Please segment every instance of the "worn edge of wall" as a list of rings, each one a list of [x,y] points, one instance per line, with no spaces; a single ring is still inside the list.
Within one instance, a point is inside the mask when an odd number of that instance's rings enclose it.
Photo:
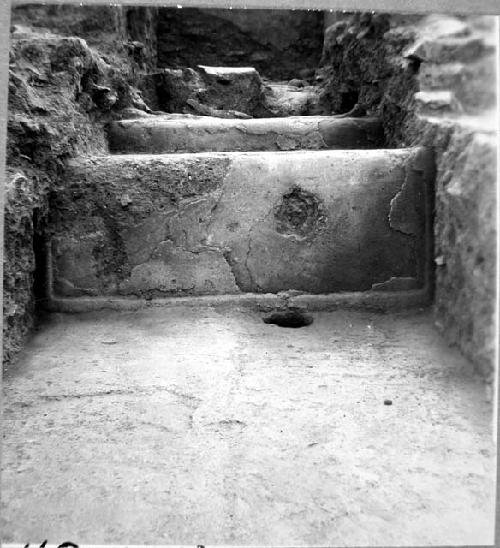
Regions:
[[[498,458],[498,449],[500,445],[500,438],[498,425],[499,415],[499,403],[498,401],[500,389],[500,310],[500,200],[500,17],[496,17],[496,24],[497,43],[496,54],[497,61],[496,72],[497,112],[497,176],[496,193],[497,213],[496,218],[497,228],[496,255],[496,296],[495,319],[496,344],[495,349],[495,363],[496,365],[494,379],[493,412],[493,421],[492,436],[497,449],[497,466],[495,528],[495,546],[500,545],[500,490],[499,486],[500,468],[500,462]]]
[[[10,26],[11,0],[4,0],[0,5],[0,273],[3,287],[3,250],[4,228],[4,195],[7,175],[6,170],[7,128],[7,104],[9,73],[8,69],[9,57],[10,34],[9,30]],[[2,388],[3,374],[2,368],[0,368],[0,421],[3,416],[3,392]],[[3,355],[3,335],[0,340],[0,355]],[[3,441],[0,439],[0,463],[3,452]],[[0,297],[0,306],[3,311],[3,288]],[[3,332],[3,314],[0,320],[0,324]]]
[[[296,295],[292,292],[268,293],[263,294],[251,293],[228,295],[211,295],[157,298],[150,301],[144,299],[116,297],[108,297],[52,298],[48,300],[47,309],[54,312],[73,313],[92,312],[98,310],[133,311],[149,308],[181,306],[203,306],[218,307],[227,305],[242,306],[261,309],[288,308],[304,308],[310,311],[331,311],[343,309],[384,312],[393,312],[428,306],[430,301],[428,288],[414,290],[390,292],[350,292],[326,294],[304,294]]]

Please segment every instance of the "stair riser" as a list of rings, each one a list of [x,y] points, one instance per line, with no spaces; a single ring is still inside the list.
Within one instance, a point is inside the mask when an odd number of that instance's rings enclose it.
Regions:
[[[185,120],[139,119],[111,123],[108,132],[110,151],[116,153],[149,153],[249,151],[281,151],[305,149],[311,150],[328,149],[362,149],[380,147],[383,142],[383,130],[379,121],[372,118],[346,119],[317,118],[302,118],[235,120],[222,120],[213,118]]]
[[[271,293],[292,289],[314,294],[370,290],[372,286],[393,277],[406,279],[395,284],[400,288],[413,289],[425,285],[428,260],[426,206],[426,196],[432,177],[432,157],[426,150],[392,150],[190,155],[105,157],[74,165],[68,170],[65,187],[60,189],[55,207],[58,216],[53,219],[52,260],[50,266],[54,295],[62,297],[97,296],[152,296],[156,297],[210,294]]]

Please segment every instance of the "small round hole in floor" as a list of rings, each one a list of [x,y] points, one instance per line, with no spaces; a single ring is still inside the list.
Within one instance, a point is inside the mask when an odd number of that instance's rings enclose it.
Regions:
[[[285,310],[271,313],[263,318],[264,323],[278,325],[279,327],[290,328],[299,328],[307,326],[313,323],[313,317],[310,315],[297,310]]]

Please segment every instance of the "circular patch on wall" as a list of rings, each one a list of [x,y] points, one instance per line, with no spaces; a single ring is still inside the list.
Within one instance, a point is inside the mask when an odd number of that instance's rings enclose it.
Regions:
[[[294,235],[304,237],[316,232],[321,226],[325,218],[322,209],[322,205],[320,200],[316,195],[297,186],[291,189],[291,191],[283,195],[281,201],[275,208],[276,229],[279,233],[287,235]]]

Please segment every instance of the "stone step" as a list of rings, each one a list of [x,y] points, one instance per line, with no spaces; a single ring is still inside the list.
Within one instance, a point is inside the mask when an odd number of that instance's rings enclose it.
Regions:
[[[475,62],[465,63],[453,63],[441,64],[423,63],[420,68],[418,78],[421,91],[451,90],[466,112],[477,112],[481,110],[491,108],[496,105],[496,55],[488,55]]]
[[[199,66],[195,69],[188,67],[175,69],[166,68],[141,76],[140,87],[143,95],[152,109],[167,112],[180,112],[196,110],[196,104],[200,104],[207,108],[228,112],[235,111],[251,116],[260,117],[270,116],[270,112],[266,105],[265,88],[258,72],[253,67],[219,67]]]
[[[264,88],[265,102],[267,108],[272,116],[299,116],[308,115],[313,111],[319,100],[319,95],[318,88],[314,86],[310,86],[300,87],[292,86],[287,83],[267,82]]]
[[[380,121],[375,118],[339,118],[324,116],[250,119],[225,119],[210,117],[185,117],[187,118],[155,116],[141,119],[115,121],[110,124],[108,134],[110,151],[114,153],[145,153],[249,151],[272,151],[306,149],[351,149],[374,148],[383,144],[383,130]]]
[[[462,63],[474,62],[478,60],[483,56],[489,54],[494,54],[494,46],[486,41],[482,36],[472,35],[471,36],[461,37],[424,38],[408,48],[405,52],[405,56],[419,59],[425,62],[440,64],[461,62]]]
[[[71,162],[53,203],[52,238],[48,245],[48,277],[51,289],[50,300],[65,299],[156,298],[208,295],[274,294],[290,290],[313,295],[359,292],[393,295],[426,287],[430,260],[429,190],[433,178],[434,160],[430,151],[423,148],[381,150],[268,152],[101,156]]]
[[[416,103],[417,111],[419,114],[432,113],[445,113],[462,112],[463,108],[453,92],[448,90],[433,90],[431,91],[422,91],[416,92],[414,96]]]

